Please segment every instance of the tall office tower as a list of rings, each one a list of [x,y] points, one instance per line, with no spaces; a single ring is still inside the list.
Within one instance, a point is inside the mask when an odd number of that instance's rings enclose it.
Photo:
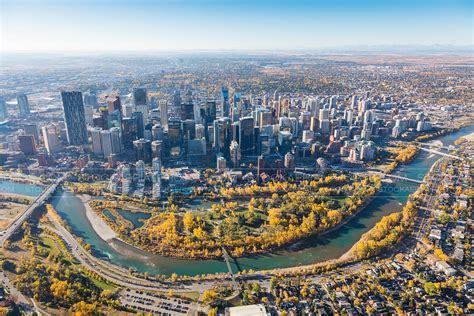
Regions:
[[[324,120],[328,120],[329,118],[329,110],[327,109],[320,109],[319,114],[319,118],[318,116],[319,121]]]
[[[367,100],[361,100],[358,104],[358,111],[359,113],[363,113],[369,109],[370,107],[370,102]]]
[[[34,155],[37,153],[36,148],[36,144],[33,135],[20,135],[18,136],[19,144],[19,149],[27,156]]]
[[[140,105],[148,105],[147,98],[147,92],[145,88],[135,88],[133,92],[133,102],[135,106]]]
[[[265,127],[263,126],[271,125],[272,123],[272,112],[270,111],[264,111],[260,112],[260,119],[259,117],[260,124],[260,128]]]
[[[319,121],[320,123],[319,130],[320,128],[320,133],[325,136],[329,135],[330,131],[330,121],[327,119],[323,119]]]
[[[152,142],[151,143],[152,157],[155,158],[159,158],[161,159],[163,147],[163,141],[159,140],[156,140]]]
[[[20,117],[24,117],[30,114],[30,109],[28,99],[26,95],[24,94],[21,94],[17,95],[17,100],[19,111],[19,113]]]
[[[108,114],[107,119],[107,129],[109,129],[113,127],[120,127],[121,125],[122,116],[120,111],[118,110],[116,110]]]
[[[103,156],[107,158],[111,154],[113,153],[112,144],[112,136],[110,130],[104,130],[100,132],[100,136],[101,142],[102,152]]]
[[[352,97],[351,104],[351,109],[353,110],[358,109],[358,107],[359,97],[357,95],[353,95]]]
[[[331,97],[330,100],[329,107],[330,109],[335,108],[336,108],[337,104],[337,95],[336,97],[335,95]]]
[[[230,153],[229,149],[231,140],[231,120],[228,118],[221,118],[214,121],[214,147],[217,153],[222,153],[225,157],[229,157]]]
[[[133,141],[133,143],[135,151],[135,159],[138,160],[142,160],[147,163],[151,162],[152,153],[151,148],[151,142],[147,140],[143,139]]]
[[[217,107],[216,102],[217,101],[207,101],[199,107],[199,115],[201,119],[201,122],[206,126],[213,123],[216,118]]]
[[[143,182],[145,179],[145,165],[143,160],[138,160],[135,164],[135,166],[137,177],[138,182]]]
[[[232,164],[234,168],[238,168],[240,164],[241,154],[240,150],[239,145],[236,141],[232,141],[230,145],[230,158],[232,162]]]
[[[162,170],[153,172],[152,177],[153,186],[152,187],[152,197],[156,199],[160,199],[161,197],[161,171]]]
[[[137,128],[137,136],[139,139],[144,137],[145,125],[144,117],[142,112],[138,111],[136,111],[132,113],[132,118],[136,120]]]
[[[303,131],[305,130],[309,130],[311,125],[311,112],[307,111],[303,111],[305,112],[302,112],[299,119],[300,119],[300,122],[299,122]]]
[[[85,118],[86,124],[92,126],[94,121],[94,116],[93,118],[94,110],[93,106],[89,105],[85,105],[84,108],[85,114]]]
[[[98,156],[102,155],[101,135],[101,129],[99,128],[92,128],[90,131],[92,143],[92,150],[94,154]]]
[[[173,96],[173,110],[175,114],[179,114],[180,109],[181,105],[181,95],[179,90],[175,90]]]
[[[40,140],[39,136],[38,127],[36,124],[24,124],[23,127],[23,129],[25,133],[25,135],[31,135],[34,137],[36,145],[37,144],[39,144]]]
[[[291,151],[292,145],[292,134],[288,131],[280,131],[278,134],[278,151],[283,155]]]
[[[318,117],[311,117],[310,129],[312,132],[316,132],[318,131],[319,121],[317,118]]]
[[[185,142],[196,138],[196,125],[194,120],[188,119],[182,122],[182,129]]]
[[[181,126],[182,124],[180,119],[175,118],[171,117],[169,121],[168,132],[168,139],[171,146],[180,146],[182,141],[182,135],[181,130],[182,130]]]
[[[353,122],[353,110],[352,110],[349,109],[344,111],[344,118],[348,126],[351,126]]]
[[[61,149],[61,144],[58,137],[56,125],[50,125],[48,126],[43,126],[42,129],[42,134],[44,143],[48,153],[49,155],[59,152]]]
[[[254,125],[254,121],[253,117],[244,117],[239,120],[239,141],[240,151],[242,155],[250,155],[254,154],[255,148]]]
[[[119,96],[114,96],[116,97],[107,100],[107,106],[109,113],[111,113],[117,110],[121,113],[122,112],[121,101]]]
[[[6,101],[4,99],[0,99],[0,119],[4,119],[8,118],[9,114],[8,113]]]
[[[133,149],[133,141],[137,139],[138,139],[138,126],[137,119],[135,118],[127,118],[129,117],[122,119],[122,139],[125,150],[129,150]]]
[[[87,127],[85,122],[85,118],[84,107],[82,97],[82,93],[78,91],[61,91],[61,97],[63,104],[64,114],[64,118],[66,126],[67,138],[69,145],[80,145],[87,144],[88,139],[87,134]]]
[[[131,117],[134,110],[134,106],[131,104],[126,104],[122,105],[122,116],[130,118]]]
[[[221,90],[222,98],[222,112],[221,116],[224,117],[229,117],[230,113],[229,94],[229,92],[227,88],[223,86]]]
[[[112,146],[112,153],[115,154],[119,154],[122,152],[122,148],[121,131],[119,127],[113,127],[109,130],[111,134]]]
[[[189,120],[194,120],[194,105],[192,101],[193,100],[186,100],[186,102],[183,102],[181,105],[180,112],[180,116],[182,121]]]
[[[160,113],[160,117],[161,125],[166,131],[168,128],[168,102],[165,100],[160,100],[159,103]]]

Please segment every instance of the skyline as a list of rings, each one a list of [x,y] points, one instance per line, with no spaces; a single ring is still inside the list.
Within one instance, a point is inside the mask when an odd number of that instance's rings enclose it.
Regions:
[[[1,40],[4,53],[19,51],[32,52],[138,51],[191,51],[312,50],[336,48],[371,47],[432,47],[467,47],[471,49],[473,45],[472,22],[472,2],[462,0],[446,2],[440,1],[385,1],[381,3],[371,0],[354,2],[346,0],[329,1],[260,1],[256,4],[249,1],[228,1],[224,3],[212,0],[182,1],[119,0],[82,1],[48,0],[44,1],[28,0],[1,0],[2,22]]]

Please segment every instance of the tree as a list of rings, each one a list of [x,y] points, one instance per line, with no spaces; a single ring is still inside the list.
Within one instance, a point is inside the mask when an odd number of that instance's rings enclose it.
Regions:
[[[195,223],[194,222],[194,217],[192,212],[191,211],[187,211],[183,216],[183,224],[186,230],[191,231],[193,228]]]
[[[217,297],[218,299],[218,294],[216,291],[212,290],[205,290],[202,297],[202,301],[206,304],[211,304],[216,301]]]

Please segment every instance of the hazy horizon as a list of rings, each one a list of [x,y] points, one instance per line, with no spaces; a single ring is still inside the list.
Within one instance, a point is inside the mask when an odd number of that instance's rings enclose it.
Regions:
[[[284,0],[268,1],[233,0],[227,1],[203,0],[156,0],[115,0],[80,1],[76,0],[1,0],[2,24],[1,39],[3,52],[109,52],[240,51],[317,51],[353,49],[360,50],[381,47],[459,48],[473,50],[473,31],[472,2],[463,0],[444,1],[434,0],[392,0],[384,1],[366,0],[360,1],[338,0],[332,1]]]

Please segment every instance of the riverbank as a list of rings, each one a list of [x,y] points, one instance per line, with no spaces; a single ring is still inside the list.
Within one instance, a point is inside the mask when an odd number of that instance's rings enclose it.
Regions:
[[[89,202],[92,198],[88,195],[84,194],[79,194],[78,197],[83,204],[86,211],[86,215],[92,227],[97,234],[100,238],[107,242],[111,242],[115,238],[117,238],[117,234],[113,231],[101,217],[97,215],[91,207],[90,208]]]

